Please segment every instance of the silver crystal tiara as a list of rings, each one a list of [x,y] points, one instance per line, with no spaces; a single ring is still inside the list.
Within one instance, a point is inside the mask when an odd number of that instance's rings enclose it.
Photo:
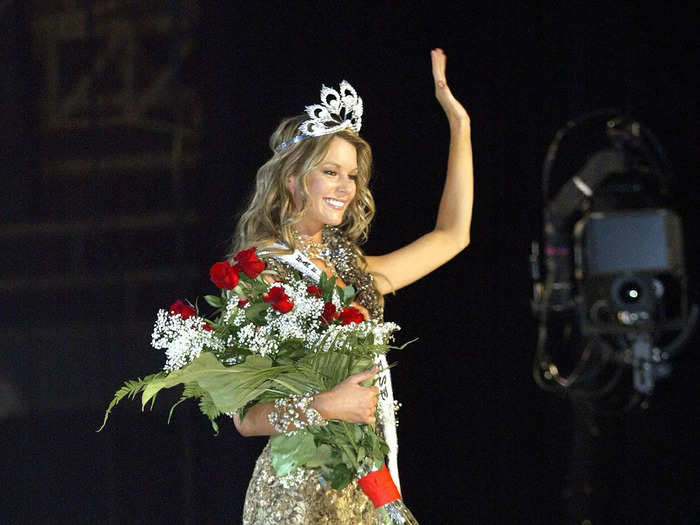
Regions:
[[[311,137],[315,137],[335,133],[348,128],[356,133],[360,131],[362,123],[363,105],[362,99],[358,96],[356,91],[347,81],[343,80],[338,91],[323,85],[320,93],[321,103],[305,107],[307,114],[310,118],[302,123],[297,130],[301,133],[288,140],[283,142],[276,147],[274,151],[278,152],[291,145]]]

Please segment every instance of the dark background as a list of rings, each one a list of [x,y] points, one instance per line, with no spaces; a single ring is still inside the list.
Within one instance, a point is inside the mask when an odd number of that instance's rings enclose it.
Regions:
[[[660,385],[647,410],[606,420],[600,427],[604,461],[588,488],[565,482],[571,459],[573,427],[569,402],[539,390],[530,377],[536,326],[529,309],[528,250],[541,229],[541,165],[554,132],[569,119],[602,106],[628,109],[659,137],[676,172],[674,205],[684,219],[686,260],[696,295],[698,156],[697,20],[691,7],[642,8],[631,2],[530,4],[495,1],[452,7],[424,3],[240,2],[6,2],[0,3],[0,119],[1,217],[0,343],[0,523],[237,523],[255,458],[265,440],[240,438],[228,420],[217,437],[194,406],[180,406],[168,426],[166,395],[152,414],[140,414],[137,402],[118,407],[105,431],[96,434],[105,406],[122,381],[156,371],[163,358],[147,346],[154,312],[177,298],[195,298],[214,289],[207,279],[209,265],[224,256],[237,215],[251,188],[255,171],[268,157],[267,140],[279,119],[316,102],[320,85],[350,80],[365,102],[362,135],[373,145],[375,157],[373,188],[378,210],[366,251],[373,254],[397,249],[433,227],[446,159],[448,128],[432,92],[429,49],[440,45],[447,52],[449,85],[471,114],[477,190],[471,244],[465,252],[423,280],[387,298],[387,318],[402,325],[401,340],[421,339],[396,356],[395,391],[400,402],[400,462],[404,498],[421,523],[576,523],[575,501],[592,501],[592,523],[697,523],[700,518],[695,486],[697,468],[697,337],[688,345],[669,380]],[[136,99],[149,102],[138,119],[128,112]],[[143,28],[160,17],[172,22],[156,30]],[[149,86],[167,85],[148,98]]]

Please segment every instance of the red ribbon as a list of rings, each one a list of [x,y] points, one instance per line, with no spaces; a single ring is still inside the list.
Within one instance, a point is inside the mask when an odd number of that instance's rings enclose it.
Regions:
[[[366,495],[371,499],[375,507],[378,508],[386,504],[401,498],[399,491],[394,483],[390,473],[384,464],[381,469],[370,473],[358,480],[358,484]]]

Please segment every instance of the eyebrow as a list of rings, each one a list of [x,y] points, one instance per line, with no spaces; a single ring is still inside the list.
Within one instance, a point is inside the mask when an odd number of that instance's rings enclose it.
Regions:
[[[332,161],[325,161],[322,163],[323,165],[327,164],[335,166],[339,168],[342,168],[342,165],[339,164]],[[356,171],[359,169],[356,167],[350,170],[348,171]]]

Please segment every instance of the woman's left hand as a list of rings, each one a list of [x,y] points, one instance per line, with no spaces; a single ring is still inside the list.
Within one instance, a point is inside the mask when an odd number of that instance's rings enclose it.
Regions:
[[[446,56],[442,49],[436,48],[431,51],[432,72],[435,85],[435,94],[437,99],[444,111],[450,123],[469,122],[469,117],[467,112],[460,102],[455,99],[450,90],[447,84],[446,77]]]

